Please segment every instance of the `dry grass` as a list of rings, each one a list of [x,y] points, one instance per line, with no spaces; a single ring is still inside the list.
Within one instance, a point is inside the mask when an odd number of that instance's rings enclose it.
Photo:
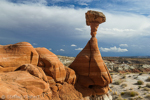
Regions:
[[[150,82],[150,77],[148,77],[146,81]]]
[[[126,85],[125,83],[120,86],[123,88],[127,87],[127,83]]]
[[[150,99],[150,94],[149,94],[145,96],[147,97],[146,98]]]
[[[148,83],[147,82],[146,87],[150,88],[150,83]]]
[[[138,95],[139,95],[139,93],[135,91],[128,91],[123,93],[126,94],[132,97],[134,97]]]
[[[124,80],[117,80],[113,83],[116,85],[120,85],[123,81]]]

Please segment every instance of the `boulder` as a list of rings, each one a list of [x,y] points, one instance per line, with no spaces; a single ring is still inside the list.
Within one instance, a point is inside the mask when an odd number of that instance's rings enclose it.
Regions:
[[[86,15],[86,23],[89,27],[90,24],[91,29],[91,33],[92,37],[95,37],[97,33],[97,29],[99,25],[100,24],[106,21],[106,19],[105,15],[101,12],[89,10],[85,15]]]
[[[65,66],[61,63],[56,55],[47,49],[45,48],[36,48],[37,53],[38,51],[39,57],[39,61],[38,66],[42,67],[45,73],[50,76],[57,82],[63,83],[66,77],[66,75]]]
[[[37,65],[38,63],[38,56],[39,58],[38,54],[31,44],[27,42],[19,42],[21,43],[17,43],[12,45],[6,45],[4,46],[0,45],[0,67],[1,65],[0,70],[0,72],[7,72],[16,70],[16,69],[22,65],[26,64],[30,64]]]
[[[89,10],[85,15],[86,15],[86,23],[87,25],[91,25],[91,23],[99,23],[100,24],[106,21],[106,19],[105,15],[101,12]]]
[[[5,100],[13,100],[11,99],[20,100],[30,100],[28,99],[33,100],[50,100],[50,99],[52,95],[52,93],[49,87],[49,84],[47,83],[41,79],[30,74],[29,72],[25,71],[13,71],[15,72],[1,73],[0,74],[0,99]]]

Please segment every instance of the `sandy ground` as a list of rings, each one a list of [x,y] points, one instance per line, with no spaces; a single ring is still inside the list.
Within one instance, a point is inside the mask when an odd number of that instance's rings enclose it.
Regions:
[[[144,86],[145,88],[147,83],[148,84],[149,83],[150,85],[150,82],[147,81],[147,78],[150,77],[150,74],[146,73],[148,74],[144,74],[140,75],[138,73],[134,74],[136,73],[121,74],[115,73],[117,74],[113,74],[112,76],[113,82],[114,83],[110,84],[110,89],[112,90],[111,95],[112,93],[113,98],[120,96],[119,95],[123,98],[122,100],[150,100],[150,98],[146,98],[147,95],[150,94],[150,90],[148,91],[144,90]],[[125,93],[126,92],[129,91],[135,91],[139,93],[140,94],[134,97],[130,97],[132,96],[126,94],[122,95],[120,94],[123,92]],[[139,85],[136,84],[138,80],[140,80],[144,82],[144,84],[143,85]],[[115,82],[116,81],[118,80],[123,81],[120,85],[116,85]],[[127,84],[127,86],[125,87],[120,86],[123,84]],[[135,98],[139,98],[140,99],[135,99]],[[121,100],[122,99],[119,99],[117,100]],[[141,86],[140,90],[139,88]],[[114,98],[113,100],[115,100]],[[123,78],[124,77],[126,78]],[[140,98],[141,97],[143,98]]]

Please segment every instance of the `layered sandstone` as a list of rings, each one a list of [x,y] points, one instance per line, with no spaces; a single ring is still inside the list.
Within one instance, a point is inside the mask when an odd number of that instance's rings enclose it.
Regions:
[[[39,58],[38,54],[31,44],[27,42],[19,42],[21,43],[17,43],[12,45],[6,45],[4,46],[0,45],[0,63],[1,69],[0,67],[0,72],[6,72],[13,71],[19,67],[24,64],[30,64],[37,65],[38,63],[38,56]]]
[[[38,51],[39,57],[39,61],[38,66],[43,67],[44,72],[48,75],[52,77],[56,82],[62,82],[60,83],[64,82],[66,75],[65,66],[59,61],[58,57],[47,49],[45,48],[36,48],[37,53]]]
[[[41,79],[37,77],[35,77],[26,71],[13,71],[15,72],[4,73],[0,73],[0,79],[1,77],[0,84],[0,100],[30,100],[28,99],[33,100],[51,100],[52,93],[49,87],[49,84],[44,81]]]
[[[77,56],[73,62],[69,67],[73,69],[76,73],[78,76],[78,83],[77,87],[79,87],[81,88],[78,88],[85,96],[88,95],[103,95],[107,93],[109,89],[108,84],[113,82],[112,81],[112,80],[108,70],[101,56],[98,46],[97,40],[95,36],[96,36],[98,25],[103,22],[105,22],[106,19],[103,13],[94,11],[88,11],[86,14],[86,19],[87,25],[90,25],[91,27],[91,38],[85,47]],[[82,85],[83,86],[86,88],[83,90],[82,89]],[[86,93],[84,90],[85,90],[89,91]],[[79,86],[80,85],[81,85],[81,87]]]

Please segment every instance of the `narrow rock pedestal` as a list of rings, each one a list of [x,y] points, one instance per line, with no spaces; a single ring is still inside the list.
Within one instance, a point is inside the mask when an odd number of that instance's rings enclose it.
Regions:
[[[86,24],[90,26],[91,28],[91,38],[88,42],[86,46],[84,48],[77,56],[73,62],[69,67],[73,69],[76,73],[78,75],[77,80],[77,84],[81,85],[82,86],[89,91],[91,91],[86,94],[85,92],[81,94],[85,95],[83,96],[91,95],[90,100],[112,100],[111,99],[111,97],[111,96],[107,94],[109,89],[108,83],[112,83],[112,80],[108,70],[102,58],[98,47],[98,43],[96,37],[98,25],[104,22],[105,22],[106,19],[104,14],[100,12],[94,11],[88,11],[86,14]],[[105,99],[106,97],[110,98],[110,99]],[[82,89],[78,91],[82,92]],[[92,95],[94,95],[93,99],[92,99]],[[94,96],[97,95],[96,97]],[[103,99],[99,99],[102,98],[103,98]]]

